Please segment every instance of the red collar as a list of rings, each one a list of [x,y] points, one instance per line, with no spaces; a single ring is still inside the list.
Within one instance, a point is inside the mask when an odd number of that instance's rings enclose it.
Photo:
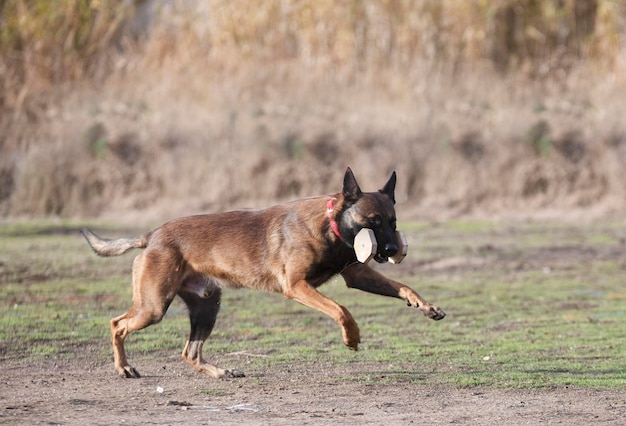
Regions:
[[[336,198],[332,198],[328,201],[327,206],[327,214],[330,224],[330,226],[335,235],[337,236],[340,241],[344,241],[343,240],[340,234],[339,229],[337,222],[333,219],[332,214],[334,210],[334,203],[336,200]]]

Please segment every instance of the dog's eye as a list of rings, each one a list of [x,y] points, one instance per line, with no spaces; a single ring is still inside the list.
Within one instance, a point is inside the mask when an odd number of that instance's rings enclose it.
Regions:
[[[368,219],[371,226],[373,226],[377,227],[381,225],[382,221],[381,217],[378,215]]]

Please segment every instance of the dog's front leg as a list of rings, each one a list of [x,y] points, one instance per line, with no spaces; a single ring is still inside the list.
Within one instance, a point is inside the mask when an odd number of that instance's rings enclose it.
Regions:
[[[440,320],[444,318],[446,314],[442,309],[428,302],[410,287],[395,281],[388,279],[365,264],[355,264],[346,269],[342,273],[348,287],[358,289],[375,294],[403,299],[410,306],[418,308],[426,316],[435,320]]]
[[[360,331],[354,319],[349,311],[344,307],[319,292],[305,280],[300,280],[289,286],[283,291],[285,297],[295,300],[304,305],[312,308],[324,313],[336,321],[342,328],[343,340],[346,346],[352,350],[358,350],[358,344],[360,341]]]

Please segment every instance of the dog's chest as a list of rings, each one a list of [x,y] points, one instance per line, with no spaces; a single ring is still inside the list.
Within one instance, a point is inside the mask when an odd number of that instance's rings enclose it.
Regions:
[[[333,276],[338,274],[351,264],[357,261],[353,251],[354,250],[341,250],[327,251],[319,261],[312,264],[307,272],[306,279],[308,283],[315,287],[317,287],[329,280]]]

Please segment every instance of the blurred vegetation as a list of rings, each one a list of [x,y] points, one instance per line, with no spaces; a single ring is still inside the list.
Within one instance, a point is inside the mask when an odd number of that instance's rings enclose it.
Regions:
[[[272,1],[259,2],[252,13],[244,0],[213,2],[212,46],[238,52],[242,57],[253,56],[271,59],[296,57],[308,63],[323,63],[342,67],[347,66],[357,71],[386,68],[406,70],[419,61],[456,63],[487,60],[500,70],[521,68],[538,75],[547,72],[545,62],[550,61],[561,67],[569,67],[575,59],[594,58],[610,66],[618,50],[624,7],[623,2],[603,0],[511,0],[507,1],[491,0],[460,1],[456,0],[396,0],[376,1],[356,0],[345,2],[319,1],[286,2]]]
[[[329,191],[348,163],[358,169],[400,170],[406,178],[406,199],[422,200],[463,212],[490,201],[501,209],[552,207],[557,199],[566,207],[589,207],[607,199],[612,209],[626,208],[626,185],[622,183],[622,161],[626,161],[626,138],[619,94],[608,84],[592,96],[589,88],[609,81],[624,84],[626,15],[626,0],[353,0],[338,2],[327,0],[170,0],[0,0],[0,215],[96,215],[113,203],[121,209],[143,209],[166,197],[196,199],[199,182],[209,182],[194,208],[202,211],[259,204]],[[251,190],[248,179],[260,184]]]
[[[254,2],[254,7],[247,0],[216,0],[206,3],[203,15],[188,7],[189,2],[95,0],[5,0],[0,3],[0,78],[3,83],[0,105],[15,106],[22,90],[75,80],[106,77],[113,67],[112,55],[136,40],[128,30],[139,9],[152,18],[142,23],[146,41],[158,45],[157,56],[181,55],[181,49],[205,51],[207,59],[234,64],[251,59],[276,61],[297,60],[307,65],[347,73],[356,78],[365,73],[389,69],[405,72],[420,62],[436,65],[443,63],[458,66],[464,63],[487,62],[500,71],[520,70],[534,76],[547,76],[556,71],[568,70],[579,59],[592,60],[604,67],[613,67],[624,29],[625,3],[620,0],[470,0],[389,0],[379,1],[357,0],[338,2],[327,0],[284,1],[268,0]],[[179,11],[188,9],[186,19],[167,23],[163,29],[157,26],[168,14],[173,3]],[[176,40],[196,41],[183,46]]]
[[[103,63],[108,57],[112,42],[121,38],[120,30],[131,9],[119,1],[60,0],[56,1],[38,0],[5,0],[0,3],[0,78],[3,84],[0,105],[15,105],[22,91],[34,88],[97,76],[102,78]]]

